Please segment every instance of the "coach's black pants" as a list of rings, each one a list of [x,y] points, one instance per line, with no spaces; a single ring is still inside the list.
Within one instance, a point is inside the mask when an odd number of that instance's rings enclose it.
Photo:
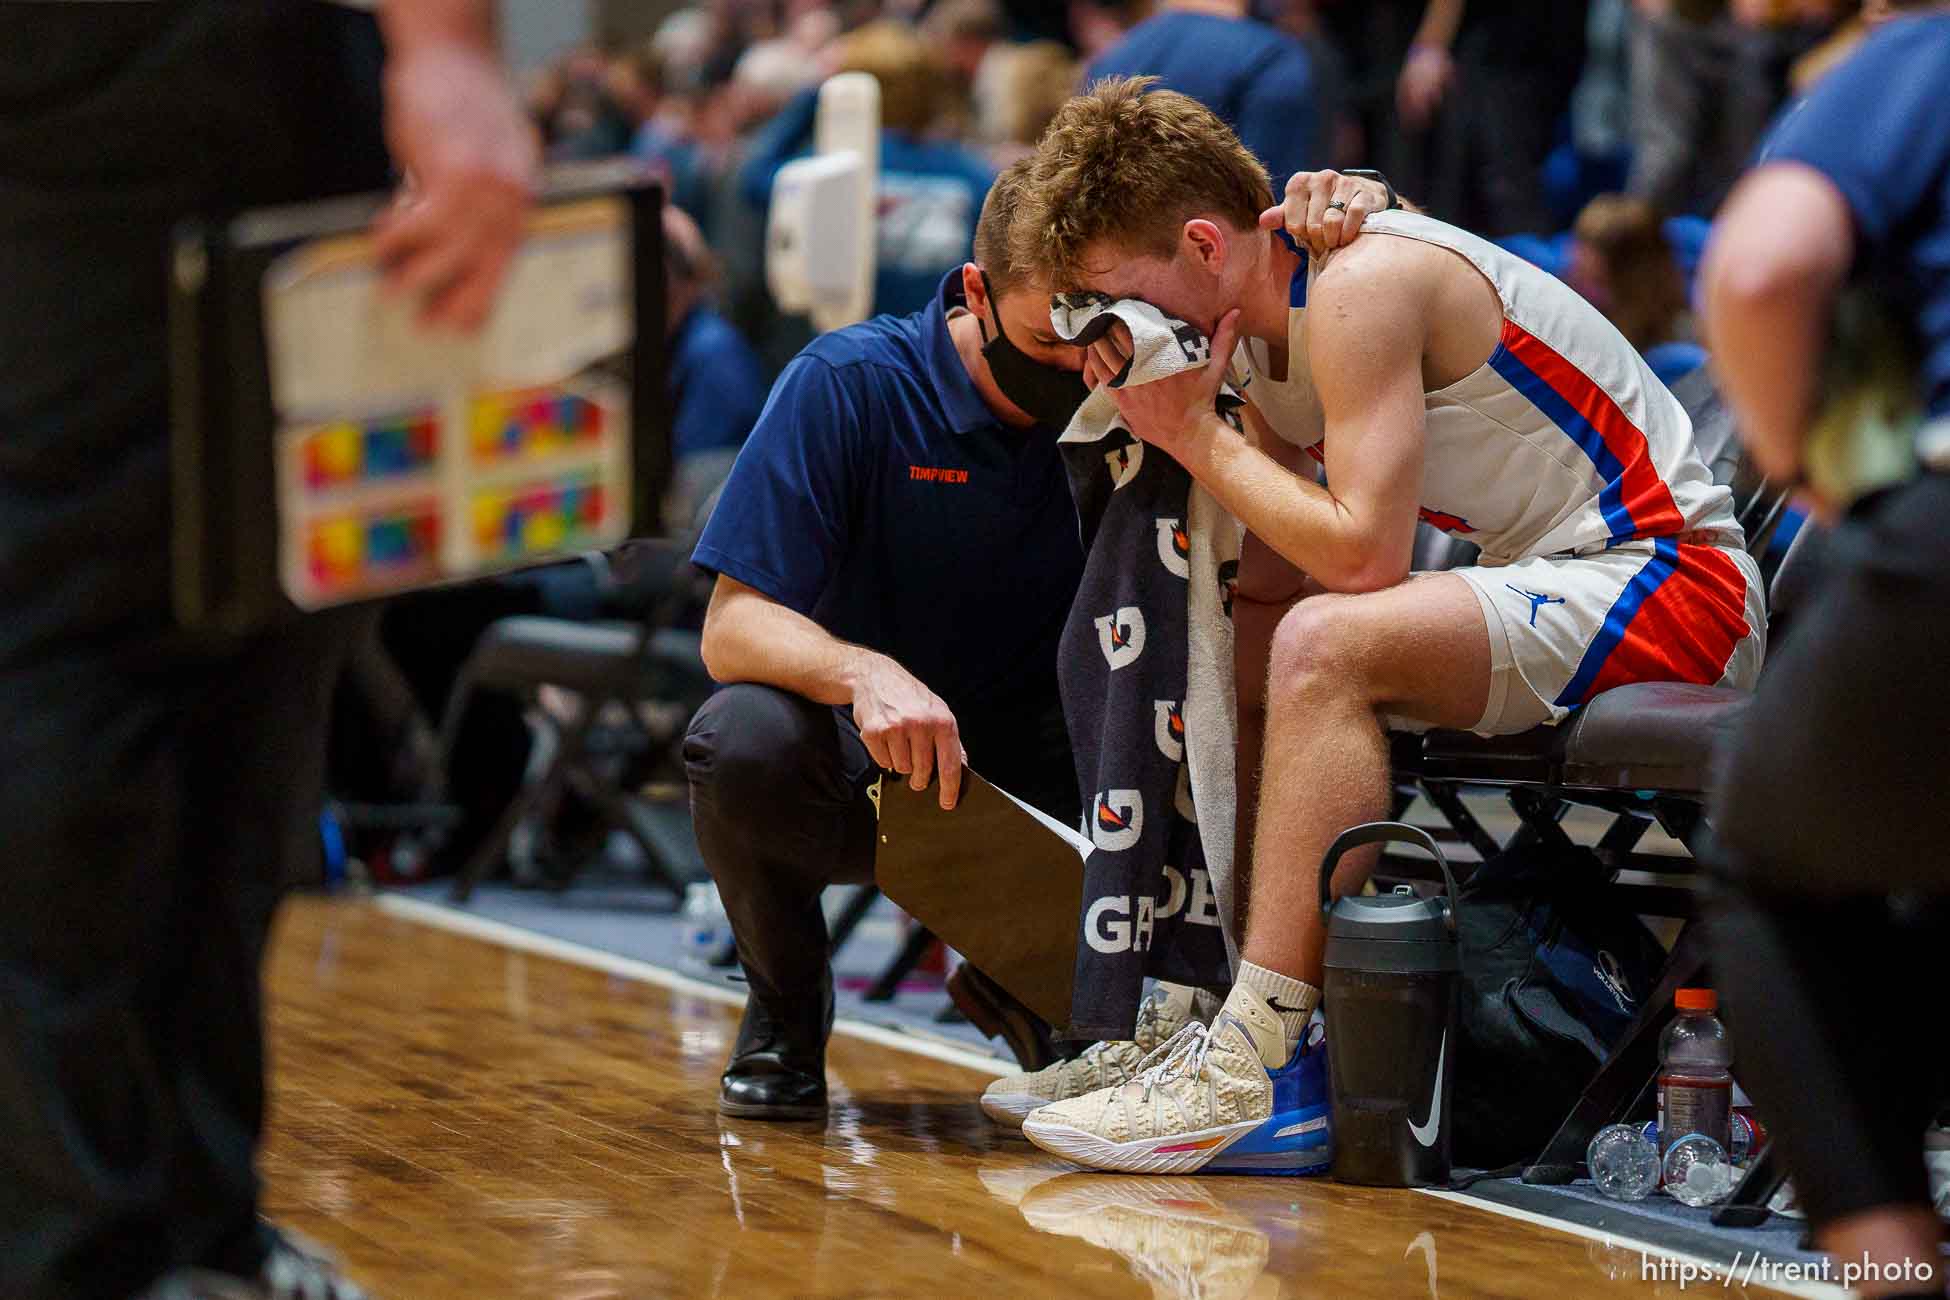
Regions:
[[[1942,1026],[1950,936],[1950,690],[1944,676],[1950,633],[1950,477],[1934,475],[1865,503],[1827,541],[1818,580],[1787,644],[1770,664],[1749,717],[1725,756],[1715,822],[1724,851],[1722,897],[1713,911],[1714,953],[1743,1084],[1772,1124],[1810,1218],[1818,1225],[1871,1207],[1927,1200],[1921,1133],[1950,1086],[1950,1039]]]
[[[752,995],[782,1024],[804,1034],[821,1020],[820,992],[828,976],[828,937],[819,899],[826,885],[873,881],[876,817],[865,790],[879,774],[847,709],[830,707],[769,686],[739,683],[718,691],[694,718],[683,745],[697,839],[729,917]],[[965,736],[972,764],[986,777],[1068,824],[1076,823],[1079,808],[1072,756],[1059,714],[1021,720],[1013,739],[998,745]],[[978,880],[970,879],[970,907],[984,906]]]

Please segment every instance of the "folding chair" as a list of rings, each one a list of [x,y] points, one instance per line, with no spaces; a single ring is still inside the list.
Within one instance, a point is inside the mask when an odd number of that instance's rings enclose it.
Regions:
[[[1508,737],[1485,738],[1464,732],[1436,731],[1396,747],[1397,777],[1439,786],[1507,789],[1527,837],[1570,844],[1559,820],[1568,805],[1592,806],[1615,815],[1597,848],[1607,867],[1684,874],[1711,851],[1706,805],[1713,751],[1738,723],[1751,697],[1731,688],[1670,683],[1639,683],[1604,692],[1559,726]],[[1692,921],[1692,890],[1684,888],[1613,885],[1619,903],[1637,913],[1685,918],[1660,982],[1542,1155],[1524,1173],[1525,1182],[1565,1183],[1575,1178],[1588,1140],[1601,1126],[1627,1118],[1648,1098],[1656,1070],[1657,1038],[1674,1016],[1672,993],[1703,978],[1707,967],[1703,937]],[[1654,822],[1686,848],[1692,860],[1639,854],[1636,841]],[[1797,537],[1775,576],[1774,592],[1787,587],[1805,537]]]
[[[712,686],[701,660],[699,634],[664,626],[687,595],[684,548],[673,542],[638,542],[631,545],[632,562],[649,570],[649,578],[637,580],[659,593],[653,612],[642,620],[586,622],[526,615],[501,619],[484,631],[454,684],[440,738],[441,772],[453,754],[468,700],[479,689],[518,693],[548,730],[546,756],[456,877],[451,897],[462,902],[505,855],[518,829],[526,822],[551,815],[565,790],[572,788],[595,807],[607,825],[628,835],[642,852],[649,871],[681,896],[688,874],[671,861],[640,800],[617,788],[604,765],[620,758],[669,752]],[[571,700],[570,717],[558,723],[538,706],[543,688],[553,688]],[[640,706],[659,703],[670,706],[655,713]],[[618,715],[627,720],[619,727],[608,722]]]

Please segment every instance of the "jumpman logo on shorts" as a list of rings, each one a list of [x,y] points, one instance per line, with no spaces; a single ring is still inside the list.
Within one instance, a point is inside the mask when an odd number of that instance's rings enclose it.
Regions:
[[[1529,623],[1534,628],[1538,611],[1545,605],[1554,603],[1559,604],[1565,603],[1565,599],[1522,589],[1506,583],[1506,587],[1529,600],[1531,604]]]

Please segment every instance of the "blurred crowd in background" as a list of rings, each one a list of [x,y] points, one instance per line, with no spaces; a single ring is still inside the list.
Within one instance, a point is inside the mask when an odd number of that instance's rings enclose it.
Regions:
[[[649,37],[568,50],[528,79],[527,100],[553,160],[632,154],[662,178],[681,216],[673,242],[672,368],[678,383],[677,451],[708,483],[756,418],[767,382],[811,336],[808,324],[775,310],[763,283],[763,231],[772,178],[782,164],[811,150],[816,86],[837,71],[866,70],[880,80],[883,110],[876,311],[903,313],[925,306],[945,272],[968,257],[974,222],[992,175],[1031,148],[1061,102],[1099,74],[1152,74],[1214,107],[1264,160],[1277,188],[1293,170],[1373,166],[1432,214],[1489,236],[1560,275],[1609,314],[1669,382],[1704,360],[1693,336],[1689,286],[1711,214],[1777,114],[1860,38],[1862,0],[1038,0],[712,0],[670,13]],[[685,388],[740,395],[742,400],[684,403]]]

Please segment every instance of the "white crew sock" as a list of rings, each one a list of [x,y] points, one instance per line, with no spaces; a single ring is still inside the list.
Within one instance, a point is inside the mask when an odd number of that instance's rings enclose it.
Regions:
[[[1285,1058],[1289,1060],[1305,1036],[1310,1019],[1321,998],[1320,989],[1303,981],[1242,960],[1235,982],[1250,988],[1262,998],[1279,1018],[1285,1035]]]

